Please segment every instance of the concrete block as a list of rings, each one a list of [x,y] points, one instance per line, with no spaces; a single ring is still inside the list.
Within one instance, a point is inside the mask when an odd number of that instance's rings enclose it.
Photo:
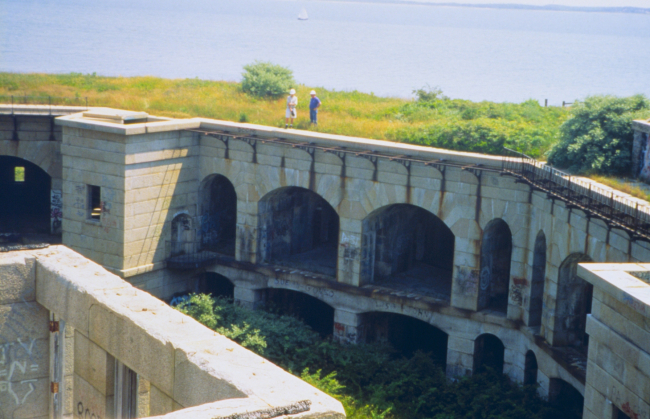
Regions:
[[[76,331],[74,341],[74,372],[101,393],[105,395],[112,393],[114,370],[114,363],[109,355],[105,351],[79,332]]]
[[[0,254],[0,304],[7,304],[26,301],[33,301],[35,298],[35,260],[31,257],[18,253],[11,254]]]

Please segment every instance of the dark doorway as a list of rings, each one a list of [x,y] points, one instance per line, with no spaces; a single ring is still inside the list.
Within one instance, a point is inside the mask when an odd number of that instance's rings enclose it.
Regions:
[[[334,321],[334,308],[318,299],[307,294],[291,290],[272,288],[266,290],[267,305],[271,311],[284,315],[290,315],[300,319],[323,337],[329,336],[333,333]]]
[[[336,276],[337,256],[339,225],[339,216],[329,203],[317,194],[307,189],[296,187],[285,187],[267,194],[259,203],[259,247],[262,261],[296,268],[331,276]]]
[[[540,326],[542,318],[544,291],[546,260],[546,240],[544,232],[540,230],[535,241],[532,270],[531,293],[529,311],[529,319],[528,326]]]
[[[478,337],[475,342],[474,357],[474,373],[480,373],[486,371],[487,368],[490,368],[499,374],[503,374],[504,360],[504,346],[500,339],[493,335],[489,334],[483,334]]]
[[[549,385],[549,402],[556,408],[565,414],[561,417],[564,419],[581,419],[583,415],[583,411],[584,399],[578,390],[564,380],[557,378],[551,378]]]
[[[362,283],[377,283],[398,288],[402,291],[428,295],[448,301],[450,299],[453,265],[455,236],[442,220],[426,210],[410,204],[395,204],[380,209],[370,214],[363,222],[361,278]]]
[[[235,251],[237,213],[237,197],[233,184],[224,176],[215,174],[209,176],[201,182],[199,191],[200,223],[200,240],[202,248],[214,251],[225,255],[234,256]]]
[[[430,353],[437,364],[445,367],[447,357],[448,335],[444,332],[428,323],[408,316],[392,313],[372,312],[363,314],[362,324],[364,329],[366,343],[388,343],[401,355],[408,357],[412,356],[418,350],[423,352]]]
[[[213,272],[204,272],[199,280],[198,287],[198,293],[209,294],[215,297],[221,297],[226,298],[232,301],[234,298],[234,285],[227,277]]]
[[[19,158],[7,156],[0,156],[0,233],[43,234],[49,234],[51,229],[50,216],[50,202],[51,178],[43,169],[32,163]]]
[[[581,278],[577,276],[577,267],[578,263],[593,261],[589,256],[579,253],[575,253],[568,256],[559,267],[558,289],[557,293],[555,327],[553,339],[554,346],[571,346],[586,353],[588,342],[588,336],[586,332],[586,324],[587,316],[591,311],[593,286]]]
[[[512,235],[507,223],[501,219],[496,219],[489,222],[483,232],[481,251],[481,264],[479,297],[478,306],[479,310],[484,309],[490,309],[498,312],[507,313],[512,245]]]
[[[538,366],[535,354],[530,349],[525,355],[524,378],[524,385],[537,385]]]

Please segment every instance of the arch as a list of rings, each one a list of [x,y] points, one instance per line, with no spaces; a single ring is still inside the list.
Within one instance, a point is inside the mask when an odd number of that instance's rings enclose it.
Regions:
[[[418,293],[425,293],[440,299],[449,300],[451,292],[455,237],[450,228],[440,219],[429,211],[411,204],[392,204],[374,211],[365,218],[362,225],[361,283],[376,283],[395,284],[403,290],[417,289]]]
[[[499,374],[503,374],[505,348],[501,340],[493,334],[482,334],[476,338],[474,349],[474,373],[480,373],[485,371],[489,367]]]
[[[198,293],[209,294],[215,297],[221,297],[234,300],[234,285],[232,281],[226,277],[214,272],[204,272],[199,279],[198,284]]]
[[[448,334],[427,322],[406,315],[387,312],[368,312],[361,315],[361,322],[363,326],[363,339],[368,343],[388,343],[402,355],[409,357],[418,350],[429,353],[438,365],[445,366],[447,356]]]
[[[171,256],[184,254],[192,251],[191,248],[194,237],[193,225],[191,217],[187,213],[182,213],[177,215],[172,219],[171,226]]]
[[[577,276],[577,264],[584,262],[591,262],[592,260],[588,255],[580,253],[574,253],[566,257],[559,268],[554,327],[553,334],[553,346],[573,346],[586,352],[588,344],[588,336],[585,331],[587,315],[591,312],[593,286],[581,278]]]
[[[489,309],[503,313],[507,313],[510,272],[512,249],[512,236],[511,231],[507,223],[501,219],[494,219],[488,223],[483,231],[481,250],[481,260],[480,281],[478,305],[478,309]]]
[[[577,389],[567,382],[559,378],[551,378],[549,384],[549,402],[554,406],[562,411],[567,419],[582,419],[583,413],[584,397]]]
[[[538,365],[537,360],[533,350],[527,351],[525,356],[524,375],[524,385],[537,385]]]
[[[237,209],[237,195],[234,187],[228,178],[219,174],[214,174],[205,178],[201,183],[199,189],[200,238],[202,248],[209,249],[226,255],[235,256]]]
[[[531,292],[529,308],[529,315],[528,326],[540,326],[541,324],[543,307],[544,289],[546,266],[546,255],[547,249],[545,233],[541,229],[537,235],[534,247],[531,286]]]
[[[321,300],[308,294],[293,290],[278,288],[268,288],[266,291],[266,303],[271,310],[280,314],[293,316],[300,319],[323,337],[329,336],[333,333],[334,321],[334,308]]]
[[[40,152],[36,154],[32,153],[33,149],[29,147],[12,147],[7,150],[7,148],[3,151],[9,151],[14,150],[14,153],[7,153],[0,156],[1,157],[12,157],[24,160],[37,166],[48,174],[52,178],[61,178],[61,165],[53,164],[51,159],[47,167],[42,163],[52,156],[59,152],[59,143],[57,142],[47,141],[47,144],[44,144],[43,147],[50,147],[48,152],[44,152],[49,149],[42,148]]]
[[[51,223],[51,196],[51,176],[44,170],[37,165],[25,159],[9,156],[0,156],[0,233],[41,234],[49,234],[53,228],[55,232],[58,228]],[[57,215],[60,223],[60,211]]]
[[[319,195],[308,189],[297,187],[283,187],[267,194],[258,202],[259,232],[259,254],[262,262],[279,264],[331,276],[336,276],[339,229],[339,216],[329,203]]]

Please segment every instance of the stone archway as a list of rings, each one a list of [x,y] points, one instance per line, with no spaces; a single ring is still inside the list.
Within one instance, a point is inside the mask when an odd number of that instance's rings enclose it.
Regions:
[[[51,192],[51,176],[37,165],[21,158],[9,156],[0,156],[0,233],[41,234],[60,233],[62,217],[61,210],[61,199],[60,190],[53,205],[53,196]]]
[[[298,318],[308,325],[323,337],[326,337],[332,334],[334,330],[334,308],[328,304],[308,294],[297,291],[279,288],[269,288],[265,290],[266,296],[266,304],[272,311],[280,314],[293,316]]]
[[[511,231],[506,222],[501,219],[494,219],[488,223],[483,232],[481,248],[481,264],[478,309],[490,309],[498,312],[507,313],[512,247],[512,236]]]
[[[435,215],[419,207],[408,204],[394,204],[379,209],[373,212],[363,221],[362,230],[363,237],[362,242],[361,283],[380,283],[388,285],[394,285],[402,290],[426,294],[439,299],[449,300],[451,293],[455,237],[449,227]]]
[[[306,270],[334,277],[336,276],[339,227],[339,216],[329,203],[319,195],[310,190],[298,187],[286,187],[270,192],[259,201],[259,250],[262,261]]]
[[[235,256],[237,212],[237,196],[233,184],[223,175],[214,174],[209,176],[202,181],[199,190],[200,237],[201,247],[231,256]]]
[[[484,334],[477,337],[475,341],[474,354],[474,373],[479,373],[483,372],[488,368],[492,369],[499,374],[503,374],[505,348],[501,340],[497,337],[491,334]]]
[[[537,385],[538,365],[537,360],[533,350],[527,351],[525,356],[524,375],[524,385]]]
[[[553,346],[571,346],[583,351],[587,351],[588,337],[586,333],[586,324],[587,316],[591,311],[593,286],[581,278],[577,276],[577,264],[584,262],[591,262],[592,260],[589,256],[581,253],[572,253],[560,264],[558,281],[553,334]]]
[[[540,326],[542,318],[544,293],[544,289],[546,266],[546,253],[547,249],[546,242],[546,238],[544,232],[540,230],[536,238],[533,257],[532,275],[528,326]]]

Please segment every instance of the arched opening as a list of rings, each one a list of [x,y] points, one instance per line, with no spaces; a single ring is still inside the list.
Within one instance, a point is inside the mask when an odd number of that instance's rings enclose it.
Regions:
[[[581,393],[570,384],[563,380],[558,378],[551,378],[549,385],[549,402],[564,413],[564,418],[569,419],[581,419],[583,415],[583,411],[584,399]]]
[[[182,255],[194,252],[192,245],[194,233],[192,224],[192,220],[189,215],[182,213],[184,214],[179,214],[174,217],[171,224],[171,234],[172,238],[171,243],[171,256]]]
[[[533,351],[529,350],[525,355],[524,378],[524,385],[537,385],[538,366],[537,362],[536,357]]]
[[[28,234],[39,234],[49,235],[51,230],[56,231],[58,227],[51,224],[51,217],[56,215],[51,213],[51,178],[49,174],[35,164],[20,158],[9,156],[0,156],[0,233],[15,233],[19,235]],[[61,217],[59,212],[56,216],[60,224]]]
[[[592,260],[589,256],[579,253],[575,253],[568,256],[561,264],[559,270],[553,339],[554,346],[570,346],[586,353],[588,344],[588,336],[586,332],[586,324],[587,316],[591,311],[593,286],[581,278],[577,276],[577,264],[584,262],[591,262]]]
[[[307,294],[296,291],[276,288],[270,288],[266,290],[266,299],[268,307],[273,311],[283,315],[290,315],[300,319],[323,337],[329,336],[333,333],[334,321],[334,308],[320,300]]]
[[[529,326],[541,326],[543,304],[546,261],[546,240],[544,232],[540,230],[537,236],[534,247],[532,272],[531,291],[529,310]]]
[[[268,263],[275,263],[296,268],[331,276],[336,276],[338,238],[339,232],[339,216],[329,203],[317,194],[307,189],[296,187],[285,187],[267,194],[259,203],[259,247],[261,260]]]
[[[499,338],[490,334],[482,334],[475,340],[474,357],[474,372],[479,373],[483,372],[489,367],[499,374],[503,374],[504,360],[504,355],[505,349],[503,344]]]
[[[216,174],[209,176],[202,181],[199,190],[199,205],[201,221],[200,226],[200,240],[202,248],[210,250],[226,255],[235,256],[235,250],[237,211],[237,197],[233,184],[224,176]]]
[[[412,356],[418,350],[423,352],[430,353],[435,362],[441,366],[446,366],[448,334],[428,323],[405,315],[381,312],[371,312],[362,315],[362,320],[366,343],[388,343],[401,355],[408,357]]]
[[[233,300],[234,298],[234,284],[225,276],[212,272],[204,272],[201,276],[198,282],[198,293],[209,294],[215,297],[221,297]]]
[[[446,224],[432,213],[414,205],[406,204],[393,204],[375,211],[363,220],[361,275],[362,283],[376,283],[397,286],[403,291],[429,295],[440,299],[449,300],[451,292],[455,236]]]
[[[506,222],[501,219],[494,219],[488,223],[483,232],[481,251],[480,285],[478,306],[479,310],[484,309],[488,309],[507,314],[510,271],[512,248],[512,234]]]

